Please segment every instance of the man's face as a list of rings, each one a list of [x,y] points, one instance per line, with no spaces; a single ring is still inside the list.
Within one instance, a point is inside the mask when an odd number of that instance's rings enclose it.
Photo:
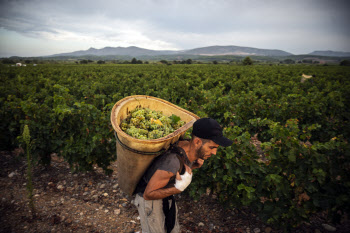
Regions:
[[[209,141],[209,142],[202,144],[200,148],[196,151],[196,157],[201,159],[205,160],[211,157],[211,155],[215,155],[219,146],[219,145],[212,141]]]

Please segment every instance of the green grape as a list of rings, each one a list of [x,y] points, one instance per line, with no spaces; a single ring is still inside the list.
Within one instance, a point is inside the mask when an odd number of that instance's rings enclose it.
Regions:
[[[162,116],[158,119],[164,124],[162,125],[166,125],[169,126],[171,122],[171,121],[168,117],[164,116]]]
[[[131,111],[129,116],[123,120],[120,126],[122,130],[131,136],[140,139],[144,140],[155,139],[163,137],[173,132],[177,129],[183,126],[186,122],[179,120],[180,118],[174,115],[170,117],[165,116],[161,111],[155,111],[148,108],[136,108]]]
[[[154,130],[148,133],[148,138],[151,139],[155,139],[160,138],[164,136],[165,136],[164,133],[164,131],[156,130]]]
[[[121,129],[124,131],[126,131],[128,127],[128,123],[124,120],[121,124]]]

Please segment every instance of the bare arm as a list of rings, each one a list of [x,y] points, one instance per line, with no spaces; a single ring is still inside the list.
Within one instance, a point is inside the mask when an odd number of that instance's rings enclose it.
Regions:
[[[164,188],[168,183],[170,179],[174,174],[170,172],[162,170],[157,170],[153,175],[148,183],[148,184],[142,197],[146,200],[151,200],[162,199],[171,195],[177,194],[182,192],[174,187],[166,188]]]

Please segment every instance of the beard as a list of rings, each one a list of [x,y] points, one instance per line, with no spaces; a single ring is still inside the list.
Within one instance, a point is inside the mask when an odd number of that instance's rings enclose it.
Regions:
[[[203,146],[201,146],[196,152],[196,157],[202,159],[206,158],[205,157],[205,153],[203,149]]]

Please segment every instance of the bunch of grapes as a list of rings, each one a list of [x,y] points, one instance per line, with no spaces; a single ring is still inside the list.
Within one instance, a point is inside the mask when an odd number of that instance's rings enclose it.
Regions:
[[[151,139],[155,139],[163,137],[173,132],[185,124],[179,117],[173,114],[171,117],[164,116],[161,111],[155,111],[148,108],[137,108],[132,110],[130,114],[127,118],[122,121],[120,127],[123,131],[129,135],[138,139],[144,139],[146,140]]]

